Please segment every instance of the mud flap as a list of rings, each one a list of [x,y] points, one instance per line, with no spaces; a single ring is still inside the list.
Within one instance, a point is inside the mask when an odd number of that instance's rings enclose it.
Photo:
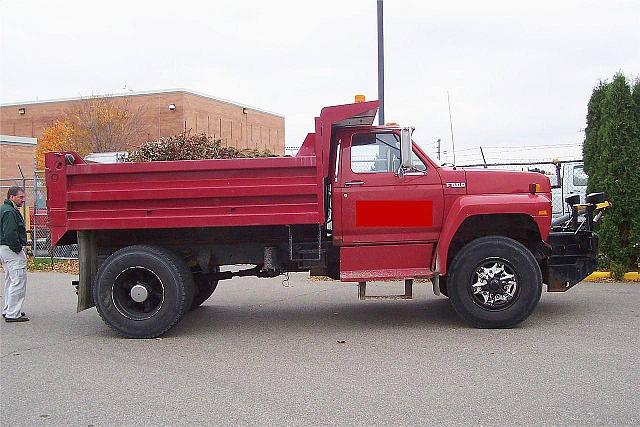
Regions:
[[[76,286],[78,298],[77,308],[77,312],[79,312],[95,306],[92,294],[92,287],[97,270],[97,247],[94,231],[78,231],[79,257],[79,279]],[[75,280],[72,284],[76,285]]]

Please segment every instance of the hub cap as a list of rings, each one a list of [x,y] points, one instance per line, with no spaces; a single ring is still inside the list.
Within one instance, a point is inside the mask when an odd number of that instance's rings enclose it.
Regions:
[[[137,284],[132,287],[130,294],[132,299],[136,302],[141,303],[145,301],[147,299],[148,295],[148,291],[146,287],[145,286],[140,284]]]
[[[478,305],[485,309],[494,310],[499,310],[507,308],[515,302],[515,297],[518,290],[518,285],[517,276],[509,263],[504,260],[498,259],[490,259],[482,262],[476,269],[472,278],[472,293],[474,302]]]
[[[156,274],[150,270],[140,266],[128,268],[121,272],[116,278],[112,286],[112,298],[115,308],[124,316],[133,320],[143,320],[148,319],[155,315],[163,305],[164,299],[164,286]]]

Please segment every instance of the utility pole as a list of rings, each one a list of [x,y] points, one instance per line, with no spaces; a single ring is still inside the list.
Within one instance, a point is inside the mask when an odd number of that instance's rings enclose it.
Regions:
[[[378,45],[378,98],[380,103],[379,106],[379,124],[383,126],[385,122],[384,115],[384,58],[383,35],[383,0],[377,0],[377,13]]]

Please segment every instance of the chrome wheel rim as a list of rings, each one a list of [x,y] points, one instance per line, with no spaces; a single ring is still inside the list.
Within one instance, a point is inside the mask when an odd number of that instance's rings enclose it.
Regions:
[[[150,318],[159,312],[164,302],[164,285],[157,275],[153,271],[141,266],[136,266],[125,269],[119,274],[114,281],[111,294],[113,303],[116,308],[123,316],[133,320],[145,320]]]
[[[494,311],[503,310],[511,306],[516,301],[519,290],[518,277],[514,269],[508,261],[500,258],[492,258],[484,260],[476,267],[472,276],[471,287],[472,298],[475,304],[486,310]]]

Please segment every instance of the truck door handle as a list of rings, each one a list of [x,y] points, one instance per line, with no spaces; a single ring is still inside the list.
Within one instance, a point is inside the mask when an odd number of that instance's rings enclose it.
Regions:
[[[350,182],[345,182],[345,186],[352,186],[363,185],[365,184],[364,181],[348,181]]]

